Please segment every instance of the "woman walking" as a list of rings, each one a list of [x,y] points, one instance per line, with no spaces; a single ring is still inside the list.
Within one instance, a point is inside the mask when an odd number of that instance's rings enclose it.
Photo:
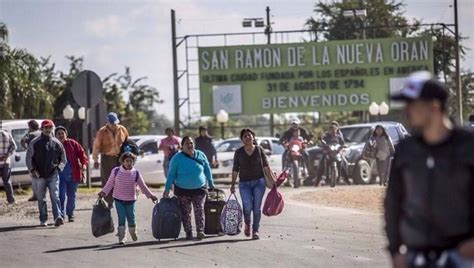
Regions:
[[[59,173],[59,194],[61,215],[64,220],[67,214],[68,218],[68,222],[74,222],[74,214],[77,188],[83,177],[83,172],[87,169],[88,159],[84,150],[80,144],[74,140],[68,138],[68,133],[65,127],[59,125],[55,130],[55,136],[62,144],[65,150],[67,161],[66,165],[62,172]],[[65,204],[66,198],[68,203]]]
[[[256,145],[255,134],[253,130],[249,128],[245,128],[240,132],[240,137],[244,145],[235,152],[233,166],[231,192],[235,193],[235,183],[238,176],[239,178],[239,189],[243,205],[245,227],[244,230],[244,234],[248,237],[250,237],[250,232],[251,217],[253,213],[252,235],[252,239],[259,239],[259,229],[260,225],[262,201],[265,191],[266,183],[264,173],[270,174],[270,170],[267,158],[262,148]]]
[[[368,158],[375,158],[378,174],[380,181],[380,185],[386,185],[387,183],[390,161],[395,152],[394,146],[392,141],[385,128],[381,125],[377,125],[374,130],[371,136],[367,142],[364,149],[364,156]]]
[[[187,136],[182,139],[181,143],[182,151],[174,156],[171,161],[165,188],[163,195],[165,198],[169,197],[169,191],[174,184],[174,195],[178,197],[182,210],[182,220],[187,240],[193,240],[193,235],[191,221],[191,210],[194,209],[194,213],[196,225],[197,237],[200,240],[205,238],[204,229],[204,204],[207,194],[207,186],[212,189],[215,188],[210,166],[206,156],[203,152],[195,149],[194,141],[191,137]]]

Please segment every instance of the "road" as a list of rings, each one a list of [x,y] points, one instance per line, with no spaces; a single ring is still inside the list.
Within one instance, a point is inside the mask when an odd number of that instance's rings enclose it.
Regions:
[[[139,230],[139,241],[128,243],[124,246],[116,246],[116,236],[111,234],[98,238],[93,237],[90,230],[91,201],[79,204],[76,214],[77,221],[60,227],[37,227],[38,222],[36,218],[27,218],[20,222],[10,217],[1,217],[0,222],[1,267],[140,267],[163,267],[167,266],[178,267],[389,267],[388,258],[384,250],[385,238],[382,231],[382,216],[376,213],[342,208],[327,207],[292,201],[292,195],[305,191],[316,191],[317,189],[305,188],[298,190],[284,188],[285,204],[284,212],[276,217],[262,217],[261,240],[252,242],[242,235],[231,237],[211,237],[201,241],[157,241],[151,236],[150,217],[153,206],[152,202],[141,197],[137,204],[137,219]]]

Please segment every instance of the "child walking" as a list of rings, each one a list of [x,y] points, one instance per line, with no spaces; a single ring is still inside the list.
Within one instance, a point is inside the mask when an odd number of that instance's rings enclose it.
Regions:
[[[105,197],[113,188],[113,197],[118,216],[118,220],[119,224],[118,229],[118,239],[120,244],[124,244],[126,240],[126,222],[128,222],[128,230],[133,241],[138,241],[135,217],[135,203],[137,199],[137,194],[136,190],[137,184],[146,197],[156,201],[157,197],[151,193],[139,172],[133,167],[137,158],[133,153],[126,152],[121,155],[120,160],[121,166],[113,168],[105,186],[99,194],[100,197]]]

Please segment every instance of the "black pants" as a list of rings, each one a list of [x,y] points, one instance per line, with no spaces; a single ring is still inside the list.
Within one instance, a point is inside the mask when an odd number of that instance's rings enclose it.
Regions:
[[[7,200],[10,204],[11,203],[15,202],[14,194],[13,193],[13,189],[11,181],[11,169],[9,164],[5,164],[2,166],[0,166],[1,173],[5,191],[6,193]]]

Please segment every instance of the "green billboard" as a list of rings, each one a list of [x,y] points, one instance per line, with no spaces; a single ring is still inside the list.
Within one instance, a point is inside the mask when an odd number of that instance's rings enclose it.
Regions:
[[[199,47],[198,52],[201,116],[215,115],[221,108],[232,114],[252,114],[298,112],[320,112],[366,110],[371,102],[387,102],[390,90],[398,89],[403,77],[416,70],[433,70],[433,61],[432,42],[430,37],[421,37],[417,38],[397,38],[339,41],[295,43],[286,44],[214,47]]]

